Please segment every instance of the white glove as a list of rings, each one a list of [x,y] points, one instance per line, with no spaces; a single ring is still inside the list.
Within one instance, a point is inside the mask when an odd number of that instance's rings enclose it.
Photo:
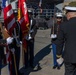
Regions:
[[[20,41],[20,44],[22,44],[22,41]]]
[[[57,62],[60,66],[62,64],[64,60],[63,59],[61,56],[58,60],[57,58]]]
[[[30,34],[24,37],[26,38],[24,39],[28,40],[32,39],[31,35]]]
[[[13,38],[11,37],[9,37],[7,39],[6,38],[7,44],[11,44],[13,42]]]
[[[56,34],[51,34],[51,38],[53,39],[58,37],[57,36]]]
[[[13,47],[11,50],[11,51],[14,55],[15,50]]]

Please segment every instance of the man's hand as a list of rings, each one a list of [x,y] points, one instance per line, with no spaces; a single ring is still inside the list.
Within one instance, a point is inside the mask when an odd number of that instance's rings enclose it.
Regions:
[[[63,59],[62,57],[61,57],[57,59],[57,62],[60,66],[62,64],[64,60]]]
[[[7,44],[11,44],[13,42],[13,38],[11,37],[9,37],[7,39],[6,38]]]

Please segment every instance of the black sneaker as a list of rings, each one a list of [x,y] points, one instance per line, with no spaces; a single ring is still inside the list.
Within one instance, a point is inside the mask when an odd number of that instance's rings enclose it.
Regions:
[[[24,73],[18,72],[18,75],[24,75]]]

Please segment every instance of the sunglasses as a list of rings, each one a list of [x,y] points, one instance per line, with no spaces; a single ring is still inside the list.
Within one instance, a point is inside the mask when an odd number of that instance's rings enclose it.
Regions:
[[[62,19],[62,17],[55,17],[58,19]]]

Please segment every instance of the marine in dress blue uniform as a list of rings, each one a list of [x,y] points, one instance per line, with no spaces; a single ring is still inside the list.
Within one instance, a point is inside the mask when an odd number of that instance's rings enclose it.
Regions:
[[[34,66],[34,46],[35,36],[37,32],[36,20],[34,19],[33,19],[32,15],[33,15],[31,10],[28,10],[29,14],[29,19],[30,23],[29,32],[27,36],[26,35],[27,48],[27,52],[25,54],[25,68],[28,68],[29,65],[32,69]]]
[[[57,39],[57,35],[59,31],[59,27],[62,22],[63,16],[64,15],[60,12],[57,12],[56,15],[56,23],[52,26],[51,33],[51,39],[53,52],[53,68],[54,70],[57,66],[57,69],[60,69],[60,64],[59,66],[56,60],[56,44],[55,44]]]
[[[11,53],[12,59],[12,75],[16,75],[16,71],[17,69],[17,73],[18,75],[22,75],[24,74],[20,73],[19,69],[20,57],[20,41],[22,41],[21,35],[22,36],[20,25],[18,21],[17,20],[17,11],[14,11],[14,12],[16,19],[16,27],[14,29],[12,35],[13,33],[13,38],[12,36],[13,40],[13,41],[10,45],[9,43],[9,48],[12,49],[16,50],[14,52],[15,58],[15,62],[14,64],[14,60],[13,53]],[[15,70],[15,65],[16,63],[16,68]]]

